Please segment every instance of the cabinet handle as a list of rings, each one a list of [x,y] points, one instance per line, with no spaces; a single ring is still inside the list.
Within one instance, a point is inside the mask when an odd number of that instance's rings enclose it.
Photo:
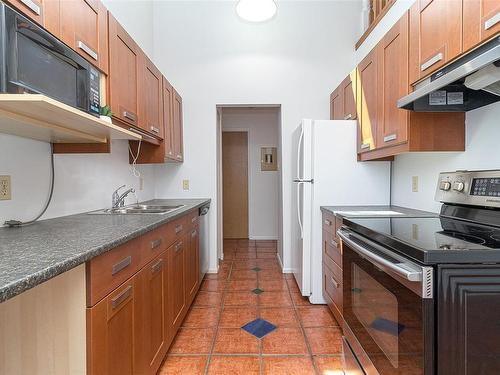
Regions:
[[[331,282],[336,289],[338,289],[340,285],[339,284],[333,277],[330,277]]]
[[[79,48],[87,54],[92,58],[97,61],[98,59],[98,54],[92,49],[83,42],[79,40],[77,43],[77,47]]]
[[[151,266],[151,273],[154,274],[155,274],[160,271],[163,267],[163,259],[159,259],[155,264]]]
[[[332,239],[331,240],[331,245],[337,248],[338,248],[338,242],[336,240]]]
[[[175,247],[175,252],[177,252],[182,249],[183,246],[183,242],[182,241],[178,243]]]
[[[487,30],[494,26],[495,25],[499,22],[500,22],[500,11],[493,16],[484,22],[484,29]]]
[[[39,15],[41,14],[41,10],[40,5],[31,0],[20,0],[22,3],[37,15]]]
[[[130,285],[126,288],[118,295],[111,300],[112,308],[113,309],[117,308],[120,304],[126,300],[131,294],[132,290],[132,286]]]
[[[397,139],[397,134],[395,133],[388,135],[383,138],[384,142],[389,142]]]
[[[128,119],[134,122],[138,121],[137,120],[137,116],[134,113],[127,111],[123,111],[123,116]]]
[[[344,116],[344,120],[348,120],[352,118],[352,114],[347,114],[349,115]]]
[[[440,61],[444,58],[443,53],[440,52],[425,62],[421,65],[421,71],[424,71],[433,65]]]
[[[177,225],[175,228],[175,234],[176,234],[180,233],[183,229],[183,225]]]
[[[150,126],[150,130],[155,133],[157,134],[161,133],[160,132],[159,128],[158,128],[154,126]]]
[[[362,144],[361,144],[360,148],[362,149],[366,149],[370,148],[370,143],[364,143]]]
[[[197,231],[195,230],[191,233],[191,237],[193,238],[196,237],[197,233]]]
[[[151,249],[154,249],[160,246],[162,242],[162,239],[157,239],[152,241],[151,242]]]
[[[178,154],[177,157],[178,159],[182,159],[182,155]]]
[[[326,219],[325,218],[324,223],[325,225],[330,226],[332,225],[332,222],[330,220]]]
[[[121,271],[130,265],[132,259],[130,255],[119,262],[112,266],[112,275],[114,275]]]

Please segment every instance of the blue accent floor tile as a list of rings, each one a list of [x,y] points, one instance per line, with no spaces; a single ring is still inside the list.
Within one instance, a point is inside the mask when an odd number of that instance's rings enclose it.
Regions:
[[[273,331],[277,328],[276,326],[265,320],[260,318],[255,320],[248,323],[242,327],[241,328],[251,334],[260,339],[261,338]]]
[[[265,291],[259,288],[255,288],[257,289],[253,289],[252,292],[257,295],[258,295],[264,292]]]
[[[251,270],[255,270],[253,271],[257,272],[261,271],[261,268],[257,267],[255,267]]]

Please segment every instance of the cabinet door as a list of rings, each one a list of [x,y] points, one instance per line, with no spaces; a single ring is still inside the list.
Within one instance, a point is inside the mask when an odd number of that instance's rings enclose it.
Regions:
[[[179,328],[187,309],[185,287],[186,283],[185,270],[185,261],[186,247],[185,240],[181,239],[169,248],[168,253],[168,275],[169,299],[168,306],[170,309],[169,329],[174,332]]]
[[[87,308],[88,326],[90,336],[87,341],[89,358],[89,374],[101,374],[132,375],[136,373],[138,369],[135,362],[135,353],[134,334],[136,309],[134,277],[132,277],[92,308]]]
[[[173,117],[173,96],[174,98],[173,88],[169,82],[163,77],[163,114],[164,134],[165,156],[171,160],[175,160],[174,149],[174,140]]]
[[[498,317],[500,309],[500,268],[496,265],[462,265],[460,266],[447,266],[439,267],[437,341],[438,345],[437,354],[439,359],[437,373],[442,374],[464,375],[469,374],[498,374],[500,367],[500,324],[498,324]]]
[[[100,68],[103,72],[107,73],[108,69],[108,58],[107,11],[103,4],[98,0],[64,0],[60,2],[61,32],[60,38],[91,63]]]
[[[377,65],[378,73],[378,100],[379,98],[378,110],[377,145],[380,147],[403,143],[408,140],[408,111],[397,108],[397,100],[408,94],[409,83],[408,82],[408,14],[405,14],[391,29],[382,39],[377,46],[378,52],[378,61]]]
[[[40,25],[44,26],[44,16],[45,0],[6,0],[6,3],[12,6],[32,20],[36,22]]]
[[[415,4],[410,8],[411,35],[412,51],[415,55],[410,56],[410,61],[414,62],[411,71],[411,83],[430,74],[458,56],[462,51],[462,1],[438,0],[417,0]]]
[[[162,74],[150,60],[142,53],[142,64],[141,74],[139,82],[141,86],[141,92],[139,105],[140,107],[140,117],[141,119],[139,125],[142,129],[153,134],[158,137],[162,138],[164,137],[163,116],[163,97],[162,93],[163,87],[162,79]]]
[[[186,299],[189,305],[194,298],[197,292],[199,283],[199,237],[198,226],[192,229],[188,235],[189,243],[186,254]]]
[[[173,99],[173,131],[174,149],[175,159],[178,161],[183,161],[183,120],[182,103],[182,99],[175,89],[173,91],[174,94]]]
[[[378,91],[377,78],[377,49],[375,48],[362,60],[358,66],[357,87],[357,96],[358,130],[358,152],[361,153],[374,149],[376,146],[375,142],[376,138],[377,124]]]
[[[463,7],[463,22],[464,38],[463,42],[465,51],[470,49],[500,32],[500,2],[497,0],[464,0]]]
[[[341,119],[347,120],[357,119],[356,101],[356,73],[354,72],[349,75],[341,84],[341,88],[342,92],[341,95],[343,106],[343,114]]]
[[[339,120],[343,119],[343,100],[341,96],[342,91],[340,86],[330,94],[330,119],[333,120]]]
[[[139,99],[138,78],[140,75],[140,61],[142,52],[134,41],[108,11],[109,19],[109,91],[110,106],[113,113],[113,117],[126,124],[139,126],[140,120],[138,115],[139,111]]]
[[[146,374],[155,374],[161,363],[167,350],[168,340],[168,331],[165,311],[168,294],[165,289],[168,285],[166,281],[167,273],[167,252],[165,251],[143,268],[136,276],[136,287],[137,293],[136,302],[137,306],[135,339],[137,344],[137,373]]]

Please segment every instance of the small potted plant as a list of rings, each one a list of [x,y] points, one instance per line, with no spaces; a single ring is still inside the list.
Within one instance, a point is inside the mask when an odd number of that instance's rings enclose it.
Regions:
[[[107,105],[100,107],[100,119],[110,123],[112,122],[111,118],[113,113],[108,105]]]

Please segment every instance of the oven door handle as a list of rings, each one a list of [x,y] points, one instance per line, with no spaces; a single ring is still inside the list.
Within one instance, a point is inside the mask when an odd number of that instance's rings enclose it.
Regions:
[[[402,267],[400,263],[394,263],[378,255],[367,249],[355,242],[350,239],[351,234],[347,231],[340,228],[337,233],[344,242],[370,262],[374,264],[383,266],[388,268],[396,274],[410,281],[417,282],[422,281],[423,277],[423,270],[410,270]]]

